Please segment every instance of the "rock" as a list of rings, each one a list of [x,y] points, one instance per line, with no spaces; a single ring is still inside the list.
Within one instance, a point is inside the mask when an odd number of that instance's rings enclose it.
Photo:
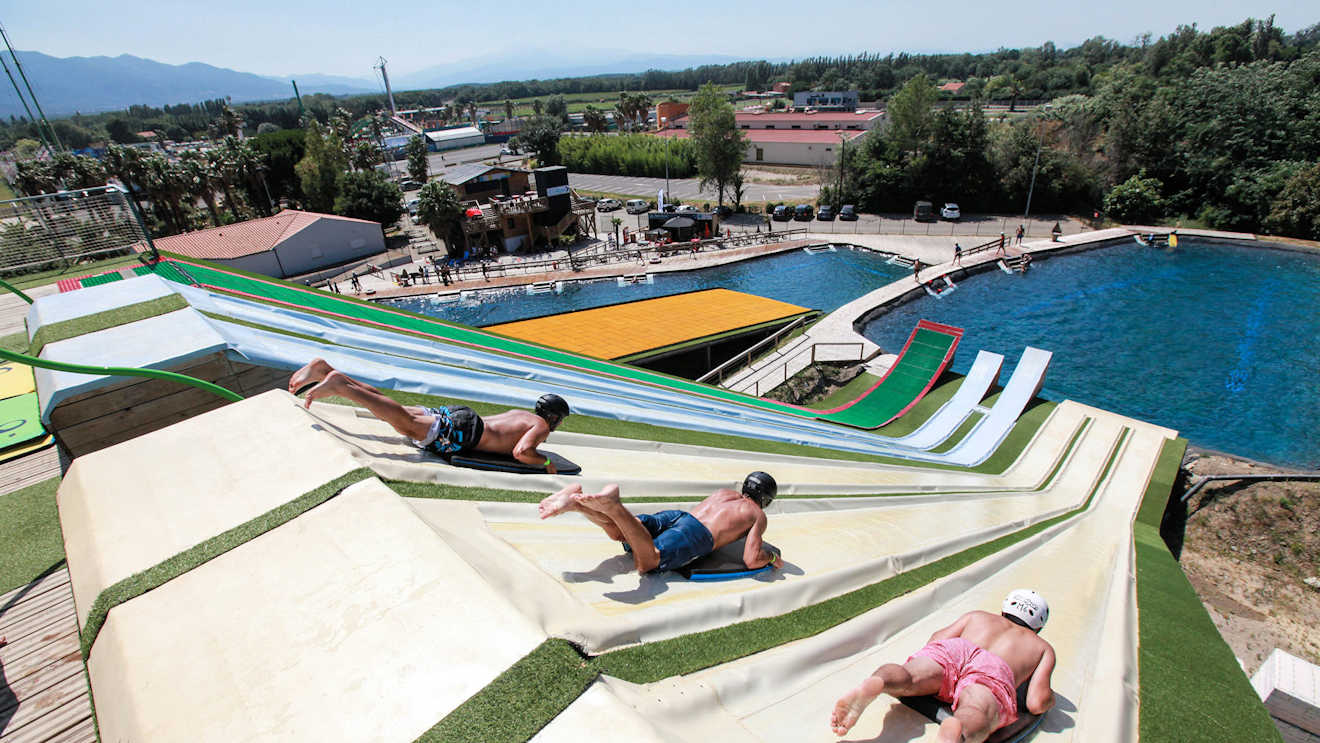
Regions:
[[[1320,590],[1320,577],[1316,577],[1308,577],[1304,579],[1304,583],[1314,589]]]

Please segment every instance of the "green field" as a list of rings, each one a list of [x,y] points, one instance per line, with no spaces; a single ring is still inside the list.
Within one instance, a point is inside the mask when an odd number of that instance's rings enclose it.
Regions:
[[[592,105],[602,110],[613,111],[620,98],[620,93],[625,92],[633,93],[635,91],[616,91],[612,92],[601,92],[562,94],[567,104],[569,113],[580,113],[586,110],[587,105]],[[671,99],[686,101],[695,95],[697,91],[677,89],[670,90],[643,91],[655,104]],[[530,116],[535,113],[531,103],[539,98],[544,103],[551,96],[536,96],[513,99],[516,116]],[[477,105],[491,110],[493,116],[503,114],[504,100],[479,101]],[[720,88],[727,93],[741,89],[741,85],[725,85]]]

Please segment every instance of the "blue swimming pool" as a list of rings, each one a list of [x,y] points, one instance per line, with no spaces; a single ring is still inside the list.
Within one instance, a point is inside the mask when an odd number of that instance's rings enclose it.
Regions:
[[[865,249],[845,249],[812,254],[799,250],[697,271],[654,274],[653,283],[619,287],[615,279],[566,283],[561,293],[528,294],[524,288],[484,291],[469,299],[440,301],[430,296],[392,300],[392,306],[473,326],[482,326],[710,288],[728,288],[827,312],[911,272],[907,269],[886,263],[886,257]]]
[[[1320,330],[1320,255],[1188,240],[1171,252],[1125,245],[1037,260],[1025,276],[992,271],[959,280],[959,289],[941,299],[925,296],[891,310],[868,324],[863,334],[886,349],[899,348],[917,320],[924,318],[960,326],[967,330],[953,369],[965,372],[979,348],[997,351],[1013,362],[1026,344],[1055,352],[1042,396],[1052,399],[1068,398],[1177,429],[1195,444],[1277,464],[1320,468],[1320,356],[1314,349]]]

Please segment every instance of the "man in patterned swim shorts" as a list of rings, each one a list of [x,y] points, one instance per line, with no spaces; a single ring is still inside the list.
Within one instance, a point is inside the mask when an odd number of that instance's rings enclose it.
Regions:
[[[1047,602],[1033,590],[1019,589],[1010,593],[1003,603],[1000,616],[981,611],[968,612],[951,625],[934,633],[929,642],[903,665],[886,664],[837,702],[830,721],[835,735],[843,735],[854,726],[863,710],[882,692],[896,697],[932,695],[953,706],[954,715],[941,723],[938,740],[944,743],[980,743],[996,730],[1017,720],[1016,688],[1028,680],[1027,711],[1038,716],[1053,706],[1054,696],[1049,682],[1056,659],[1051,645],[1038,636],[1049,615]]]
[[[289,390],[294,395],[307,388],[305,408],[315,399],[330,396],[340,396],[365,407],[378,418],[390,424],[399,434],[408,438],[416,445],[448,461],[455,455],[476,451],[509,456],[525,464],[557,474],[552,460],[537,449],[570,413],[568,404],[558,395],[546,394],[537,401],[535,413],[516,409],[483,418],[470,408],[463,406],[432,408],[405,406],[384,395],[371,386],[355,380],[318,358],[291,375]]]
[[[637,572],[675,570],[745,536],[744,562],[750,570],[770,565],[783,567],[779,555],[763,548],[762,538],[767,522],[764,511],[777,493],[777,483],[768,473],[754,471],[745,479],[740,492],[725,488],[715,491],[690,512],[667,510],[652,514],[635,515],[622,505],[617,485],[609,485],[597,494],[584,494],[580,485],[570,486],[542,500],[539,509],[542,520],[569,511],[577,511],[603,529],[608,537],[624,543],[625,550],[632,552]]]

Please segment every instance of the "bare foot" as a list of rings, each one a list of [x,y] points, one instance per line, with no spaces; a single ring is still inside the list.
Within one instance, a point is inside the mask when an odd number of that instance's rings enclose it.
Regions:
[[[341,372],[333,370],[318,383],[310,389],[305,396],[304,407],[309,409],[313,400],[336,395],[348,385],[349,378]]]
[[[573,495],[581,493],[581,484],[574,484],[563,489],[541,501],[538,507],[541,520],[558,515],[566,510],[570,510],[575,504]]]
[[[834,733],[841,736],[848,732],[855,724],[862,713],[871,702],[875,699],[876,695],[868,694],[864,688],[859,686],[846,694],[837,701],[831,717],[831,725]]]
[[[621,507],[621,500],[616,489],[611,488],[596,494],[578,494],[573,497],[574,501],[582,507],[590,510],[604,513],[616,507]]]
[[[320,358],[316,358],[297,371],[291,376],[288,386],[288,391],[295,395],[307,386],[321,382],[333,369],[327,362]]]

